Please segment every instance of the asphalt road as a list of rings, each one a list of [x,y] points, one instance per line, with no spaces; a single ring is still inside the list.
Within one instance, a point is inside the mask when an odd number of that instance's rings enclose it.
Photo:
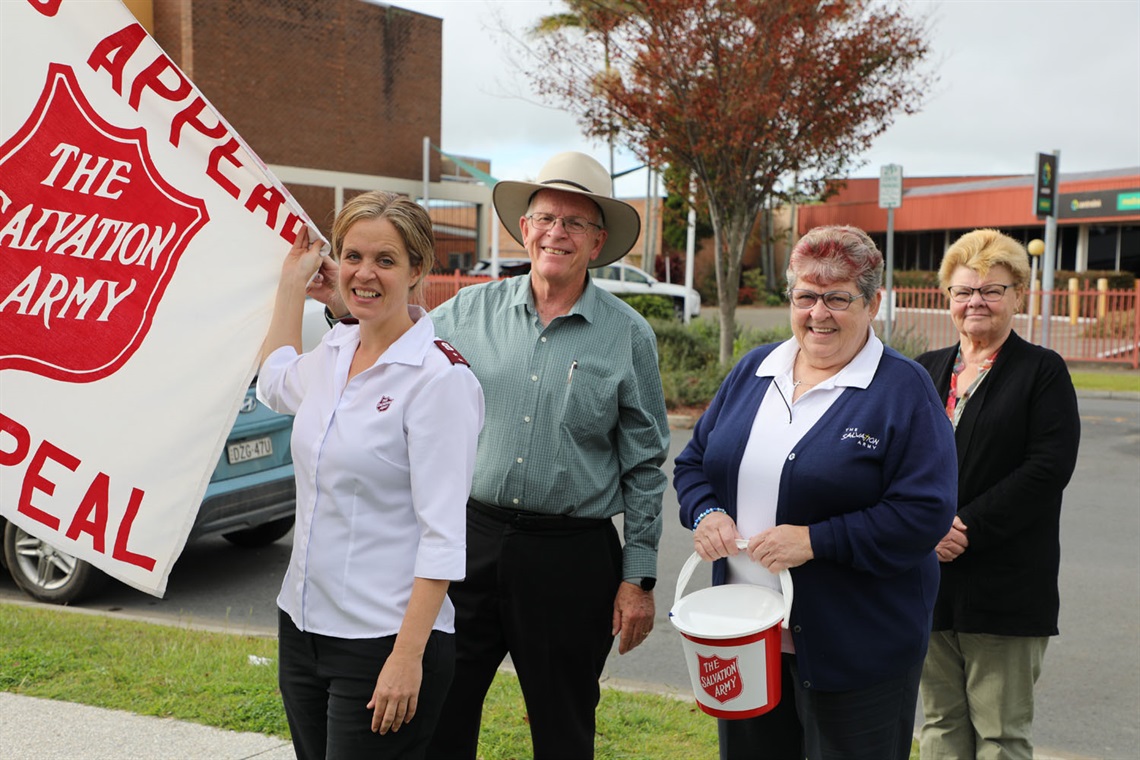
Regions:
[[[1132,759],[1140,757],[1140,401],[1081,398],[1082,444],[1077,470],[1066,494],[1062,520],[1061,635],[1051,641],[1039,686],[1035,733],[1040,755]],[[189,544],[171,574],[165,599],[157,599],[114,582],[82,606],[119,615],[272,635],[276,626],[275,597],[288,560],[290,536],[268,547],[252,550],[237,548],[217,537]],[[690,532],[678,525],[676,497],[671,488],[666,491],[655,630],[641,647],[626,655],[611,654],[604,678],[610,685],[640,687],[683,694],[691,693],[679,637],[667,619],[679,569],[692,550]],[[0,574],[0,599],[24,599],[7,575]],[[673,457],[689,439],[688,430],[675,430],[667,472],[671,475]],[[699,567],[688,590],[708,585],[708,572]]]

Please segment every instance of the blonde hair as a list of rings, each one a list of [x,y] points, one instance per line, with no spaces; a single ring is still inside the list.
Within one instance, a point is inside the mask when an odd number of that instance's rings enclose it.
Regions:
[[[426,210],[406,196],[390,192],[370,191],[359,194],[348,200],[337,215],[332,228],[332,257],[339,261],[344,239],[349,229],[356,223],[363,220],[384,219],[390,222],[398,231],[406,249],[411,267],[419,272],[417,279],[408,290],[414,294],[423,283],[435,260],[435,246],[432,222]]]
[[[1024,288],[1028,281],[1030,273],[1028,253],[1021,243],[995,229],[978,229],[961,235],[947,250],[940,265],[939,282],[942,288],[947,288],[954,273],[958,267],[965,267],[984,277],[996,266],[1004,266],[1012,272],[1013,284],[1018,289]]]

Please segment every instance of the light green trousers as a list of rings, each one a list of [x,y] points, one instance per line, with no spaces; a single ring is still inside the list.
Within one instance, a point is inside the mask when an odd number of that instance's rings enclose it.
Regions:
[[[1031,731],[1034,712],[1034,686],[1040,674],[1048,637],[1021,637],[934,631],[931,637],[920,686],[924,720],[920,735],[920,760],[1033,760]]]

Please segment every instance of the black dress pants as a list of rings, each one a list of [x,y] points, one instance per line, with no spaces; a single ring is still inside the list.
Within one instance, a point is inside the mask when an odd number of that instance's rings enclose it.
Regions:
[[[425,753],[454,670],[454,635],[432,630],[422,659],[423,673],[415,717],[398,730],[381,735],[371,731],[372,711],[366,707],[373,695],[378,676],[395,642],[395,635],[371,639],[344,639],[300,631],[287,614],[279,610],[279,684],[297,760],[349,760],[410,759],[431,757]]]
[[[794,654],[783,653],[781,657],[781,700],[771,711],[755,717],[743,719],[718,719],[718,731],[720,760],[804,760],[803,731],[796,708],[796,693],[791,671]]]
[[[804,730],[805,751],[809,760],[908,760],[910,755],[919,684],[924,662],[920,661],[901,676],[863,688],[844,692],[828,692],[804,688],[800,685],[797,666],[793,663],[792,674],[796,684],[796,705]]]
[[[535,760],[593,758],[596,708],[600,694],[598,681],[614,639],[611,635],[613,604],[621,578],[621,547],[612,521],[530,515],[471,503],[468,509],[466,580],[451,585],[448,592],[456,608],[456,673],[427,756],[434,760],[475,759],[485,695],[505,655],[509,652],[525,698]]]

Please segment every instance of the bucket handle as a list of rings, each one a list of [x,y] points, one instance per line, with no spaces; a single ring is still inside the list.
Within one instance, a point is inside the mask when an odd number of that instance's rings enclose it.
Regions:
[[[694,552],[688,559],[683,566],[678,577],[673,606],[675,607],[680,600],[684,590],[697,566],[701,563],[702,559],[698,553]],[[784,614],[781,627],[787,629],[789,625],[793,596],[793,587],[790,572],[786,569],[778,572],[784,604]],[[736,539],[737,548],[747,549],[748,541],[744,539]]]

